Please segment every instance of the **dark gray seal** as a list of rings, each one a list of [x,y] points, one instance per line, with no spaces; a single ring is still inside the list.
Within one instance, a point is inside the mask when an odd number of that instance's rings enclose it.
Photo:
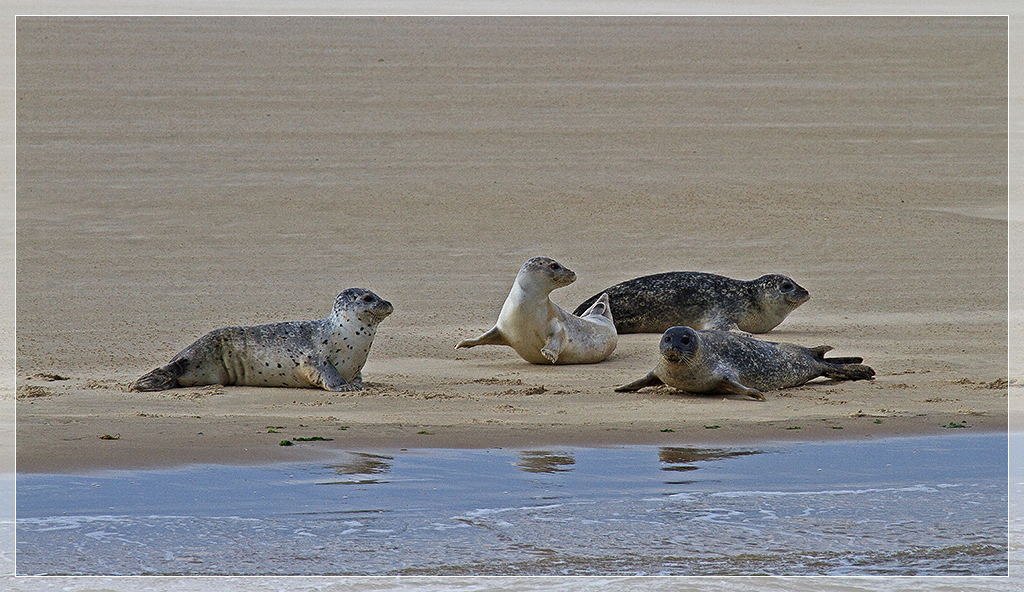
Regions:
[[[761,390],[773,390],[802,385],[815,378],[822,376],[836,380],[861,380],[874,378],[874,369],[862,364],[862,358],[854,357],[824,358],[824,354],[833,348],[826,346],[808,348],[792,344],[767,342],[727,331],[711,330],[698,331],[688,327],[671,327],[664,334],[660,343],[660,358],[654,370],[638,380],[616,388],[619,392],[639,390],[644,387],[663,384],[692,393],[719,392],[744,395],[759,400],[765,400]]]
[[[809,292],[785,275],[771,274],[747,281],[701,272],[667,272],[632,279],[615,285],[602,292],[608,295],[618,333],[662,333],[673,326],[688,326],[695,329],[738,329],[751,333],[765,333],[779,325],[787,315],[810,298]],[[597,294],[576,308],[575,315],[585,310],[601,296]]]
[[[340,293],[336,299],[331,315],[324,319],[216,329],[208,333],[181,351],[167,364],[144,375],[130,385],[130,390],[153,391],[181,387],[213,384],[276,387],[322,388],[331,391],[362,390],[361,370],[366,360],[378,324],[393,311],[393,306],[370,291],[359,288],[349,288]]]

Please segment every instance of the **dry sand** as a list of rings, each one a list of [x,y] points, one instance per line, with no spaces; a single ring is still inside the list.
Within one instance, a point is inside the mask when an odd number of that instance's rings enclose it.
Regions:
[[[1007,429],[1007,337],[1007,32],[1004,18],[656,18],[116,18],[18,19],[17,463],[19,472],[308,458],[331,449],[456,446],[530,447],[646,443],[696,445],[771,439],[867,438],[910,433]],[[683,395],[665,388],[615,394],[613,387],[645,374],[654,365],[659,335],[625,335],[609,360],[593,366],[530,366],[508,348],[453,349],[455,343],[491,327],[521,262],[544,253],[577,271],[578,282],[552,295],[565,309],[618,280],[666,270],[702,270],[747,279],[769,272],[788,273],[813,296],[765,339],[831,346],[842,356],[861,355],[878,373],[873,382],[818,383],[768,394],[768,402]],[[394,303],[396,312],[381,325],[363,374],[370,388],[354,395],[301,389],[206,387],[151,393],[126,392],[127,384],[214,327],[324,317],[340,289],[365,286]],[[279,447],[281,439],[314,436],[334,439]]]

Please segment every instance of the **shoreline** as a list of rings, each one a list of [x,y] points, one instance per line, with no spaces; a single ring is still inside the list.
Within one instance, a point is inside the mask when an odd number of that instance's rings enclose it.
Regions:
[[[56,463],[19,462],[18,475],[39,474],[83,475],[111,471],[150,471],[171,470],[196,465],[251,466],[267,466],[285,463],[315,463],[335,459],[339,452],[355,452],[377,454],[391,454],[399,451],[449,449],[505,449],[518,450],[598,448],[611,449],[649,446],[691,448],[733,448],[781,446],[804,443],[838,443],[921,437],[954,437],[973,434],[1012,434],[1020,432],[993,425],[967,426],[963,429],[936,427],[930,421],[894,424],[884,428],[867,425],[838,434],[829,427],[810,426],[797,432],[786,428],[785,423],[773,422],[767,425],[757,424],[743,426],[761,435],[728,435],[707,437],[706,428],[684,429],[670,435],[643,433],[634,438],[603,438],[601,434],[585,435],[567,440],[541,436],[527,439],[510,432],[493,439],[481,438],[479,434],[465,433],[439,437],[414,435],[384,441],[380,438],[358,437],[343,441],[339,438],[326,442],[300,442],[277,451],[272,443],[253,448],[229,449],[219,448],[218,441],[196,448],[190,460],[182,460],[178,454],[163,454],[156,450],[135,450],[132,455],[145,457],[144,463],[125,462],[125,455],[120,453],[88,460],[71,457]]]
[[[488,384],[489,392],[467,394],[401,391],[372,382],[364,393],[342,394],[307,389],[268,389],[212,386],[150,393],[131,393],[94,387],[19,399],[17,473],[55,473],[113,469],[155,469],[200,463],[242,465],[318,460],[338,450],[381,451],[414,448],[509,448],[608,447],[642,445],[700,447],[741,446],[777,442],[858,440],[921,435],[942,435],[969,431],[1004,432],[1013,429],[1008,414],[990,403],[1008,398],[990,385],[955,385],[956,392],[892,409],[872,406],[871,398],[853,399],[891,390],[872,381],[856,383],[813,382],[805,386],[768,393],[769,401],[749,401],[727,396],[692,396],[661,387],[620,398],[619,393],[555,392],[514,379],[515,386]],[[76,399],[79,409],[70,413],[70,400]],[[903,382],[900,390],[918,390]],[[282,440],[294,441],[292,446],[280,446]]]

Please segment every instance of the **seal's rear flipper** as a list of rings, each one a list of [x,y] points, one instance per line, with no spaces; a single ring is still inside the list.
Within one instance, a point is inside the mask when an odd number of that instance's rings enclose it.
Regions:
[[[824,354],[834,349],[829,346],[823,345],[810,349],[811,353],[819,360],[827,365],[822,375],[835,380],[866,380],[873,379],[875,372],[871,367],[862,364],[864,358],[858,357],[845,357],[825,358]]]
[[[480,345],[511,345],[496,326],[478,337],[474,339],[466,339],[459,342],[454,349],[464,348],[468,348]]]
[[[831,366],[822,373],[825,377],[837,380],[868,380],[873,379],[875,372],[871,367],[858,363],[863,360],[859,358],[837,358],[824,360]],[[856,362],[843,362],[840,360],[856,360]]]
[[[599,294],[591,297],[582,303],[574,310],[572,314],[582,317],[586,316],[587,312],[598,299],[600,298],[601,294]]]
[[[177,359],[166,365],[156,369],[144,375],[129,385],[129,390],[140,391],[154,391],[165,390],[179,387],[178,378],[183,374],[187,364],[186,360],[182,359]]]
[[[614,322],[611,311],[609,299],[607,293],[602,293],[591,306],[582,313],[576,316],[585,317],[595,315],[603,316]]]
[[[825,353],[833,350],[831,346],[823,345],[811,349],[811,353],[820,360],[832,366],[857,365],[863,363],[863,358],[859,357],[844,357],[824,358]],[[866,372],[870,372],[865,376],[861,376],[858,378],[848,378],[848,380],[856,380],[869,378],[874,375],[874,371],[870,367],[864,366],[857,370],[849,370],[855,374],[862,375]]]
[[[859,357],[843,357],[825,358],[824,355],[828,352],[834,350],[831,346],[823,345],[814,348],[810,348],[811,353],[820,360],[830,364],[842,365],[843,364],[859,364],[863,362],[863,358]]]
[[[823,360],[826,362],[832,364],[860,364],[863,362],[863,358],[859,357],[837,357],[835,358],[827,358]]]

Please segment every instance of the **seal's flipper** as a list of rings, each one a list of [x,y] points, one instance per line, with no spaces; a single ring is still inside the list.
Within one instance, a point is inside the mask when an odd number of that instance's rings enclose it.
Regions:
[[[864,357],[826,357],[825,360],[828,364],[859,364],[864,361]]]
[[[716,330],[727,331],[744,334],[750,334],[740,331],[736,322],[727,315],[721,314],[720,311],[715,311],[716,313],[711,316],[707,316],[692,324],[692,328],[696,330]]]
[[[837,364],[841,365],[846,364],[860,364],[863,362],[863,358],[859,357],[837,357],[835,358],[825,358],[824,361],[831,364]]]
[[[171,362],[144,375],[129,385],[129,390],[138,391],[156,391],[172,389],[179,386],[178,379],[185,371],[188,365],[187,360],[182,357]]]
[[[510,345],[499,329],[496,326],[478,337],[474,339],[466,339],[459,342],[454,349],[464,348],[468,348],[480,345]]]
[[[748,332],[740,329],[736,323],[732,322],[728,322],[723,325],[719,330],[727,331],[734,334],[752,338],[755,338],[753,333]]]
[[[648,386],[655,386],[665,384],[653,371],[645,376],[635,381],[615,388],[615,392],[632,392]]]
[[[741,384],[732,377],[722,378],[721,385],[722,390],[729,393],[746,396],[755,400],[767,400],[762,393],[755,389],[747,387]]]
[[[870,367],[859,363],[860,358],[849,358],[857,360],[857,363],[853,363],[835,362],[841,360],[845,358],[825,359],[830,366],[823,371],[823,376],[837,380],[872,380],[876,372]]]
[[[810,349],[812,354],[827,366],[822,375],[837,380],[863,380],[872,379],[875,374],[874,370],[870,367],[862,364],[864,358],[858,357],[843,357],[825,358],[824,354],[834,349],[829,346],[823,345]]]
[[[550,363],[555,363],[561,353],[565,348],[563,341],[566,332],[563,327],[559,330],[551,335],[540,352]]]
[[[608,293],[602,293],[590,307],[585,310],[582,314],[576,315],[582,317],[587,317],[593,315],[597,315],[605,317],[613,322],[615,321],[612,316]]]
[[[339,392],[343,392],[360,391],[365,389],[361,382],[357,381],[354,381],[343,384],[339,389],[333,389]]]
[[[363,390],[363,387],[358,379],[351,382],[345,380],[335,366],[325,361],[317,365],[311,372],[310,381],[313,385],[319,386],[325,390],[338,392],[343,391]]]
[[[593,305],[599,298],[601,294],[595,295],[589,298],[578,306],[573,312],[572,314],[582,317],[587,315],[589,310]]]

